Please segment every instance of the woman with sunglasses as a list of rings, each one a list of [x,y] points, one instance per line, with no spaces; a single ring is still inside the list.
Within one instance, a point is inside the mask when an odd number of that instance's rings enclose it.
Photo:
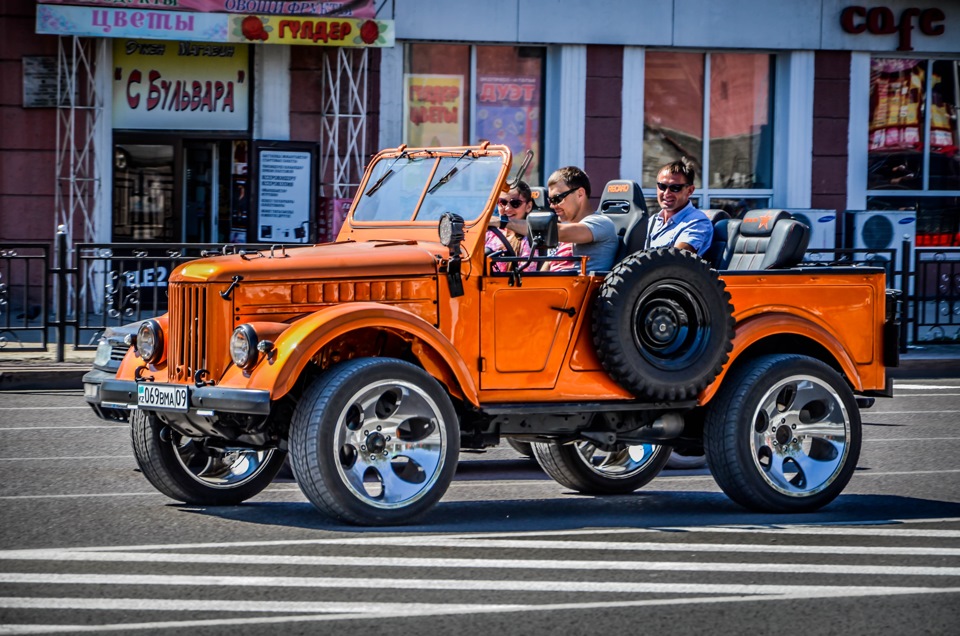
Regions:
[[[676,247],[702,256],[710,246],[713,236],[713,226],[707,216],[690,202],[690,198],[694,191],[695,172],[691,162],[686,158],[662,166],[657,177],[657,199],[661,209],[659,213],[651,217],[646,240],[646,248]]]
[[[580,266],[580,257],[587,256],[587,271],[607,271],[613,267],[619,243],[616,228],[612,221],[603,214],[595,214],[589,200],[591,189],[589,177],[583,170],[574,166],[567,166],[557,170],[550,175],[547,184],[549,195],[548,200],[559,221],[558,232],[559,244],[551,256],[573,256],[576,260],[551,261],[550,271],[578,270]],[[507,227],[521,234],[527,234],[526,221],[511,221]]]
[[[531,187],[521,179],[516,186],[507,193],[502,193],[497,202],[498,213],[510,220],[523,220],[532,209],[533,205]],[[525,257],[530,254],[530,246],[523,236],[504,226],[503,233],[514,252],[518,256]],[[500,239],[494,232],[488,231],[486,235],[485,248],[487,253],[503,251],[505,247]],[[510,262],[496,262],[491,267],[496,271],[509,271]],[[531,263],[526,269],[535,269],[535,264]]]

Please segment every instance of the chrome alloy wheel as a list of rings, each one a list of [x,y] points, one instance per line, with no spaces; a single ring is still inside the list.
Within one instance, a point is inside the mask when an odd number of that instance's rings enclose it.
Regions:
[[[191,438],[174,434],[173,444],[175,449],[174,455],[188,476],[205,486],[225,489],[234,488],[252,480],[269,464],[276,449],[256,450],[241,448],[205,451],[199,448],[198,444]]]
[[[840,473],[849,452],[850,416],[840,395],[825,380],[809,375],[794,375],[781,379],[763,395],[753,416],[753,430],[750,443],[754,462],[764,480],[777,491],[787,496],[802,497],[816,494],[831,485]]]
[[[646,468],[654,458],[656,452],[660,451],[661,446],[650,444],[624,445],[610,451],[603,450],[588,440],[575,443],[578,455],[588,469],[597,475],[610,479],[629,479]]]
[[[354,392],[337,418],[333,441],[337,472],[348,489],[356,498],[375,508],[392,509],[408,506],[428,493],[443,472],[446,441],[442,423],[444,417],[439,405],[425,390],[412,383],[397,379],[388,379],[369,384]]]

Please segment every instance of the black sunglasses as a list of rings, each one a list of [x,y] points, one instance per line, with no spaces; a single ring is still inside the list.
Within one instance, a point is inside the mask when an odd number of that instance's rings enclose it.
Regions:
[[[660,191],[663,192],[667,191],[668,189],[673,193],[678,193],[683,190],[683,189],[693,184],[666,184],[661,182],[657,182],[657,186]]]
[[[576,187],[559,194],[555,195],[549,197],[549,202],[553,205],[558,205],[569,195],[579,189],[579,187]]]
[[[516,209],[523,205],[524,201],[518,198],[508,200],[504,198],[500,198],[498,202],[500,206],[504,207],[508,205],[513,208]]]

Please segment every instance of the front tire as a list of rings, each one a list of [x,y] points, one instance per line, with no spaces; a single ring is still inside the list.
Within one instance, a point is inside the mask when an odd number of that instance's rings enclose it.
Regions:
[[[302,491],[319,510],[332,517],[360,525],[394,525],[410,522],[427,511],[443,496],[454,475],[459,447],[459,422],[453,406],[446,392],[436,380],[422,369],[406,362],[394,359],[367,358],[351,360],[333,367],[313,382],[300,401],[291,423],[290,444],[294,474]]]
[[[578,441],[564,445],[556,442],[532,444],[534,456],[545,472],[561,485],[581,493],[605,495],[630,493],[646,485],[662,471],[670,454],[670,447],[648,444],[629,445],[617,444],[611,449],[603,449],[588,441]]]
[[[214,506],[222,506],[238,504],[258,494],[271,483],[284,462],[286,453],[278,449],[255,450],[240,448],[213,449],[203,445],[201,441],[183,435],[168,427],[155,414],[137,410],[131,416],[131,438],[136,461],[143,474],[157,490],[171,498],[186,503]]]
[[[833,368],[815,359],[800,355],[768,355],[748,362],[727,379],[708,407],[704,435],[709,467],[719,486],[731,499],[752,510],[777,513],[814,511],[829,503],[843,491],[856,468],[862,441],[861,420],[852,390]]]

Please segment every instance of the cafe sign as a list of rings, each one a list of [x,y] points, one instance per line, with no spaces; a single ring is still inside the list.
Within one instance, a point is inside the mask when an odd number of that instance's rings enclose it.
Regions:
[[[940,36],[946,31],[943,23],[946,18],[944,11],[939,8],[906,8],[897,15],[890,7],[881,6],[869,8],[862,6],[847,6],[840,13],[840,25],[844,32],[851,34],[869,33],[875,35],[887,35],[898,34],[898,51],[913,51],[912,34],[915,27],[921,33],[928,36]]]

